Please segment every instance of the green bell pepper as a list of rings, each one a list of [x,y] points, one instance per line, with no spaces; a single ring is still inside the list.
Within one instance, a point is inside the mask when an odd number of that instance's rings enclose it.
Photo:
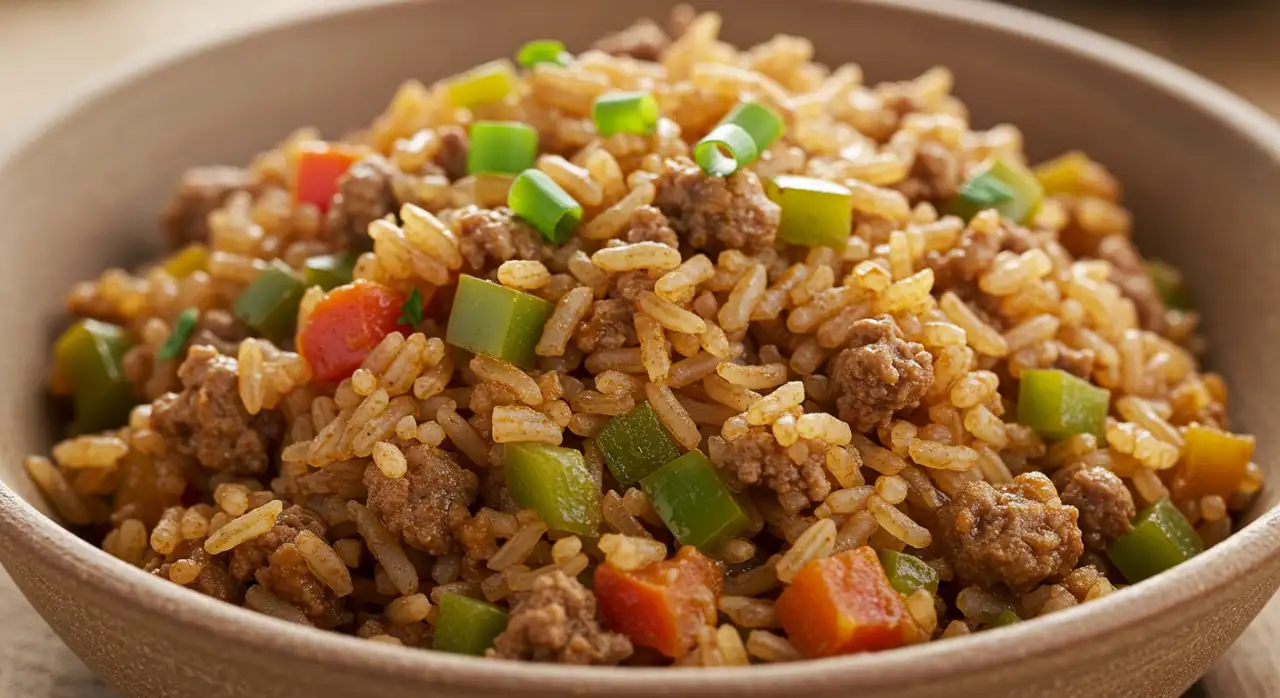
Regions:
[[[691,451],[672,461],[641,480],[641,486],[662,521],[682,545],[690,545],[706,550],[747,530],[751,524],[749,516],[733,494],[724,483],[709,460],[699,451]]]
[[[843,250],[852,230],[852,194],[848,188],[829,181],[808,177],[789,175],[779,175],[770,180],[767,187],[767,194],[781,209],[778,237],[787,243],[806,246],[825,246]]]
[[[277,342],[290,338],[295,331],[299,305],[306,288],[289,267],[279,260],[274,260],[238,297],[233,307],[234,315],[267,338]]]
[[[1110,391],[1058,369],[1034,369],[1021,371],[1018,404],[1018,422],[1034,429],[1043,437],[1056,440],[1082,433],[1092,434],[1100,438],[1104,435],[1105,423],[1109,408]]]
[[[520,507],[535,510],[550,529],[591,537],[595,537],[600,521],[600,489],[593,480],[582,453],[574,449],[531,443],[510,443],[505,445],[504,464],[507,486],[512,497]]]
[[[450,314],[446,336],[447,343],[475,353],[502,359],[525,368],[531,368],[536,361],[535,348],[541,336],[544,325],[554,309],[553,304],[532,295],[463,274],[459,279]]]
[[[96,432],[104,429],[122,426],[127,420],[130,410],[138,401],[124,373],[123,358],[132,343],[126,332],[120,327],[85,318],[74,324],[61,335],[54,347],[54,356],[57,369],[70,382],[75,416],[69,430],[72,435]]]
[[[1159,296],[1166,307],[1179,310],[1189,310],[1193,308],[1192,300],[1186,288],[1181,273],[1175,268],[1158,260],[1145,260],[1143,265],[1147,275],[1151,280]]]
[[[907,596],[922,588],[926,588],[932,593],[936,594],[938,586],[938,576],[936,570],[918,557],[884,548],[877,553],[891,584],[900,594]]]
[[[1022,619],[1012,610],[1006,609],[999,614],[992,622],[988,624],[988,628],[997,628],[1009,626],[1022,622]]]
[[[1203,551],[1203,543],[1197,533],[1178,508],[1168,500],[1161,500],[1139,513],[1134,522],[1134,529],[1112,542],[1108,548],[1108,557],[1130,583],[1137,583],[1184,562]]]
[[[508,622],[508,612],[495,605],[457,593],[447,593],[440,598],[433,645],[433,650],[458,654],[481,656],[493,645],[495,638],[505,630]]]
[[[304,262],[304,282],[307,287],[318,286],[325,291],[351,283],[353,278],[353,271],[356,260],[356,255],[347,253],[314,256]]]
[[[1022,164],[1000,157],[993,157],[979,167],[962,185],[949,207],[949,212],[966,220],[987,209],[995,209],[1003,216],[1017,223],[1025,223],[1037,210],[1044,198],[1044,190],[1034,174]]]
[[[597,437],[597,442],[612,473],[619,484],[625,486],[633,484],[681,455],[682,451],[659,420],[648,402],[643,402],[627,413],[613,417],[605,426]]]

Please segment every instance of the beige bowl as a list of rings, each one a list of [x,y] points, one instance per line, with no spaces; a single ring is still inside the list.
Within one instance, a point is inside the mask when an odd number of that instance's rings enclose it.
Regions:
[[[405,76],[433,79],[506,53],[532,37],[559,36],[575,48],[641,14],[665,14],[667,2],[472,0],[456,2],[365,4],[265,27],[120,74],[35,129],[0,158],[0,235],[8,252],[0,257],[0,320],[11,342],[0,359],[0,559],[41,614],[84,661],[127,696],[559,696],[777,696],[895,698],[926,696],[1173,696],[1184,690],[1239,635],[1280,583],[1280,485],[1270,485],[1247,528],[1186,565],[1117,595],[1010,629],[872,655],[746,670],[590,669],[485,661],[385,646],[293,626],[189,592],[118,562],[57,526],[21,471],[21,457],[48,446],[43,391],[49,341],[62,321],[61,297],[69,284],[111,265],[133,263],[155,248],[154,215],[182,168],[197,163],[242,162],[300,124],[315,124],[331,135],[369,120]],[[1263,435],[1258,459],[1280,483],[1275,426],[1280,407],[1280,373],[1269,361],[1280,340],[1280,318],[1271,312],[1273,273],[1280,265],[1276,223],[1280,216],[1280,127],[1232,95],[1148,55],[1089,33],[1023,12],[977,3],[786,1],[725,3],[727,38],[751,43],[781,32],[810,36],[827,62],[859,61],[872,80],[907,78],[934,64],[949,64],[978,124],[1017,123],[1036,158],[1079,146],[1109,164],[1125,183],[1145,249],[1184,267],[1197,293],[1214,349],[1211,362],[1231,383],[1239,424]]]

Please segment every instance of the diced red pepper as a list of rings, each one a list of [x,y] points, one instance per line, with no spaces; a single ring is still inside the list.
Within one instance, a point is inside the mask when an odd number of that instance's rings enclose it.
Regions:
[[[690,546],[684,546],[674,558],[629,571],[620,570],[608,564],[597,566],[594,577],[594,592],[599,600],[604,617],[612,629],[629,637],[634,644],[652,648],[671,658],[680,659],[693,647],[699,627],[715,625],[717,600],[723,588],[723,572],[718,564]]]
[[[338,180],[360,156],[360,152],[351,146],[322,142],[311,142],[300,145],[295,171],[293,196],[295,203],[310,203],[318,207],[322,213],[327,212],[334,196],[339,192]]]
[[[888,649],[900,646],[916,635],[917,630],[906,609],[902,597],[891,585],[875,551],[871,547],[863,546],[828,558],[811,561],[798,571],[790,584],[779,596],[775,605],[777,617],[792,644],[807,657],[818,658],[858,652]]]
[[[316,378],[321,381],[337,382],[351,375],[385,336],[396,330],[406,296],[384,285],[359,279],[354,283],[334,288],[316,305],[299,334],[297,344],[300,352],[308,362]]]

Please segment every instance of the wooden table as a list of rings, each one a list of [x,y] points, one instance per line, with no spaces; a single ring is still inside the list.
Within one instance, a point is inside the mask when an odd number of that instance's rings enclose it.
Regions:
[[[30,119],[75,90],[75,86],[107,64],[318,4],[357,0],[0,0],[0,134]],[[1238,92],[1275,114],[1280,114],[1280,82],[1275,81],[1280,59],[1280,7],[1259,3],[1236,10],[1140,12],[1100,3],[1081,4],[1067,0],[1027,0],[1023,3],[1106,32],[1178,61]],[[0,572],[0,695],[28,698],[108,698],[111,693],[61,643]],[[1263,698],[1280,693],[1280,631],[1280,600],[1278,596],[1201,682],[1199,693],[1217,698]]]

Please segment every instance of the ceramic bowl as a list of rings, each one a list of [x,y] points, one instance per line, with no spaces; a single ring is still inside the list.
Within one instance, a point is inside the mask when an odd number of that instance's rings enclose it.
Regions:
[[[367,122],[407,76],[429,81],[514,50],[525,40],[554,35],[576,48],[640,15],[665,16],[662,0],[619,3],[593,0],[444,0],[437,2],[356,3],[258,27],[120,72],[28,132],[0,155],[0,294],[0,322],[9,338],[0,367],[0,558],[31,602],[78,656],[127,697],[522,696],[833,697],[1173,696],[1185,689],[1229,646],[1280,585],[1280,484],[1265,490],[1247,528],[1181,567],[1111,597],[1004,630],[877,654],[738,670],[600,669],[485,661],[375,644],[291,625],[189,592],[119,562],[58,526],[21,470],[22,455],[47,449],[50,429],[43,398],[49,342],[63,321],[62,296],[68,285],[112,265],[136,263],[156,248],[155,216],[183,167],[195,164],[243,162],[299,125],[314,124],[330,135]],[[937,63],[951,66],[975,124],[1017,123],[1036,159],[1078,146],[1105,162],[1124,181],[1143,249],[1183,267],[1196,293],[1213,349],[1209,361],[1232,385],[1236,424],[1262,435],[1257,460],[1280,482],[1276,425],[1280,423],[1280,375],[1271,358],[1280,341],[1280,316],[1272,312],[1274,270],[1280,267],[1280,127],[1234,96],[1147,54],[1079,29],[1017,10],[966,1],[745,0],[719,4],[729,41],[751,44],[781,32],[811,37],[826,63],[858,61],[872,81],[908,78]]]

